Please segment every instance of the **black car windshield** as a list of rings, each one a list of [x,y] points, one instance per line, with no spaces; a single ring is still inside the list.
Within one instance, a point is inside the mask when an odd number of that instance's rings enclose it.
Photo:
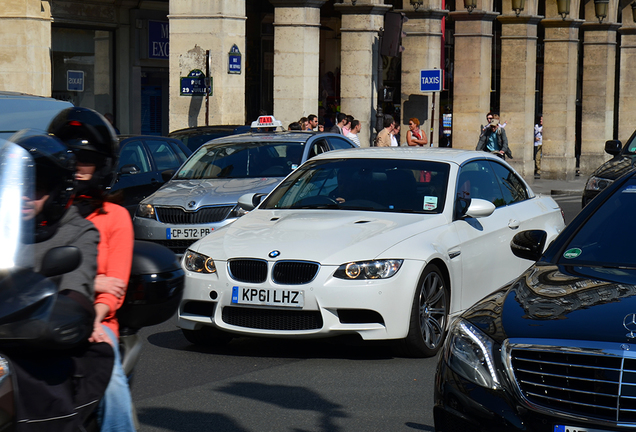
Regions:
[[[415,160],[379,159],[334,159],[309,162],[286,179],[267,199],[260,208],[269,209],[333,209],[420,213],[441,213],[444,207],[449,173],[449,165],[445,163]]]
[[[242,143],[219,144],[205,145],[198,149],[193,155],[179,170],[176,179],[202,179],[235,178],[285,177],[295,168],[300,165],[304,147],[303,143],[295,142],[240,142]]]
[[[636,254],[633,249],[636,242],[636,230],[631,229],[629,225],[623,222],[630,220],[636,212],[636,179],[632,178],[619,189],[614,192],[578,230],[564,249],[558,260],[558,264],[580,266],[623,267],[636,268]]]

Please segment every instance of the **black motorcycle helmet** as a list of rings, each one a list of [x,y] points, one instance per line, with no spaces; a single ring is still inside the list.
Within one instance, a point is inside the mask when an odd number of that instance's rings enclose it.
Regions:
[[[36,217],[36,241],[41,241],[51,236],[55,231],[57,223],[72,204],[75,191],[75,181],[76,159],[74,153],[56,137],[45,135],[32,135],[17,133],[11,140],[28,151],[35,164],[36,177],[35,186],[36,199],[46,194],[50,196],[44,204],[42,211]]]
[[[51,122],[47,131],[58,138],[74,151],[78,161],[96,164],[96,170],[88,184],[79,184],[78,189],[78,194],[85,194],[97,198],[101,197],[104,191],[110,188],[115,178],[115,174],[119,153],[119,144],[114,130],[109,122],[99,113],[91,109],[80,107],[72,107],[61,111]]]

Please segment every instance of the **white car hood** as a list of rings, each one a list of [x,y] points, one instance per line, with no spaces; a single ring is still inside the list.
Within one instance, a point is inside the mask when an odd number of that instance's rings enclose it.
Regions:
[[[408,238],[436,228],[447,223],[444,214],[431,215],[337,210],[256,210],[194,244],[191,248],[216,260],[226,260],[232,258],[245,257],[269,259],[269,253],[275,250],[280,252],[277,260],[293,259],[319,262],[323,265],[339,265],[345,262],[373,259],[380,256],[382,252]],[[406,258],[394,256],[382,258]]]

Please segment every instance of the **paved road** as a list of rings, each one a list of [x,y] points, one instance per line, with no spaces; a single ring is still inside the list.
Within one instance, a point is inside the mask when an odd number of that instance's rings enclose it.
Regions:
[[[233,340],[228,347],[218,349],[199,349],[189,344],[175,325],[173,320],[141,331],[147,341],[133,384],[133,397],[139,416],[142,432],[161,431],[194,432],[198,431],[249,432],[271,431],[284,432],[320,431],[324,432],[353,431],[433,431],[432,400],[436,359],[409,359],[393,357],[388,346],[324,340],[303,341],[242,338]],[[567,223],[580,211],[580,196],[554,196],[564,210]]]

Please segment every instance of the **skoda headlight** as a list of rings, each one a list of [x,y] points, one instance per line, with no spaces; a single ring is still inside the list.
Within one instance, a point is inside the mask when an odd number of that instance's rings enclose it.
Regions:
[[[396,274],[404,261],[392,259],[390,260],[377,260],[356,262],[352,262],[341,265],[335,272],[334,277],[344,279],[354,280],[355,279],[384,279],[389,278]]]
[[[213,259],[205,255],[194,252],[190,250],[187,250],[183,258],[183,265],[186,270],[194,272],[203,273],[216,273],[216,268]]]
[[[137,209],[135,215],[142,218],[156,219],[156,215],[155,210],[153,206],[149,204],[140,204]]]
[[[595,191],[599,191],[599,192],[603,190],[613,183],[613,180],[593,176],[588,179],[585,188],[586,190]]]
[[[250,212],[246,210],[241,207],[237,204],[232,210],[230,214],[230,217],[237,218],[245,215],[249,213]]]
[[[501,387],[495,367],[493,353],[493,341],[479,329],[463,319],[458,319],[453,322],[450,330],[447,343],[446,356],[447,363],[451,369],[466,379],[481,386],[493,389],[498,389]]]

